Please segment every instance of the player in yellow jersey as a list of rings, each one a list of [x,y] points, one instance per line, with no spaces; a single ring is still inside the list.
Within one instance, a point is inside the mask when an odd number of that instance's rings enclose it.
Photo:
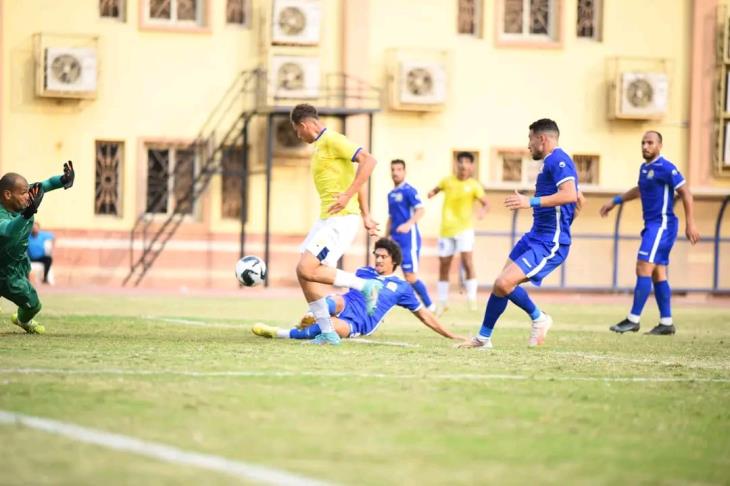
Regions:
[[[366,184],[376,163],[374,157],[365,149],[353,143],[343,135],[325,127],[319,118],[316,108],[308,104],[299,104],[291,110],[290,120],[298,138],[316,147],[311,162],[314,183],[321,200],[320,215],[299,249],[301,256],[296,269],[299,282],[310,309],[322,332],[313,342],[317,344],[339,344],[340,339],[333,327],[326,297],[331,292],[330,285],[355,289],[364,294],[369,315],[373,313],[382,282],[376,279],[363,279],[351,273],[336,269],[336,263],[353,242],[361,221],[370,235],[377,235],[377,225],[370,216],[367,201]],[[356,170],[353,163],[358,163]]]
[[[481,204],[477,215],[478,219],[482,219],[488,207],[486,196],[481,183],[472,177],[474,169],[474,156],[468,152],[457,153],[456,174],[445,177],[428,195],[429,200],[440,192],[444,192],[444,198],[440,236],[438,244],[440,265],[437,289],[439,301],[437,314],[442,313],[448,306],[449,272],[454,254],[458,252],[465,275],[465,284],[469,309],[476,310],[477,289],[478,285],[473,266],[473,250],[475,237],[473,226],[473,207],[475,200]]]

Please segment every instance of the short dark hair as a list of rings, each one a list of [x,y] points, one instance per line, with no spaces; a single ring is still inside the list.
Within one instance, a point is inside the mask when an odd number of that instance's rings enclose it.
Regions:
[[[656,134],[660,143],[663,143],[663,138],[661,133],[655,130],[649,130],[645,133],[652,133]]]
[[[458,160],[462,158],[466,158],[467,159],[471,162],[473,163],[475,159],[473,154],[470,152],[465,151],[461,151],[457,153],[456,158]]]
[[[380,249],[384,249],[388,252],[391,257],[394,264],[394,270],[402,263],[402,255],[400,247],[396,242],[388,238],[383,237],[377,240],[374,245],[374,250]]]
[[[544,118],[536,121],[531,124],[529,128],[533,133],[554,132],[559,136],[560,132],[557,123],[550,119]]]
[[[292,122],[296,124],[302,121],[307,118],[311,118],[318,119],[319,117],[317,110],[314,106],[305,103],[296,105],[292,110],[290,114],[290,118]]]
[[[19,174],[10,172],[11,173],[7,173],[0,178],[0,193],[6,190],[13,190],[16,186],[19,180],[24,180],[24,177]]]
[[[393,159],[391,162],[391,166],[394,165],[399,164],[403,166],[405,169],[406,165],[406,164],[404,160],[400,159]]]

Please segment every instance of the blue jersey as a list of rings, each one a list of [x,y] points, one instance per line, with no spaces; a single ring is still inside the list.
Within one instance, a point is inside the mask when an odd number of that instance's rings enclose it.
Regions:
[[[393,235],[397,227],[411,219],[416,209],[423,206],[423,204],[417,190],[405,181],[390,191],[388,195],[388,210],[391,221],[390,234]],[[415,225],[413,229],[418,230]]]
[[[366,309],[366,303],[362,292],[351,290],[344,294],[345,308],[338,316],[352,325],[352,335],[369,335],[374,331],[388,312],[395,306],[401,306],[413,312],[418,311],[422,306],[413,289],[406,281],[393,275],[384,277],[379,275],[373,267],[361,267],[356,272],[357,276],[364,279],[378,279],[383,282],[383,286],[379,293],[376,308],[372,315],[368,315]]]
[[[652,162],[641,164],[638,182],[645,225],[658,224],[666,226],[670,224],[676,224],[677,220],[673,210],[674,194],[675,190],[682,186],[686,181],[673,164],[660,156]]]
[[[529,233],[534,238],[544,241],[556,242],[562,244],[571,244],[570,228],[575,214],[575,202],[565,205],[553,207],[533,207],[533,225]],[[535,196],[539,197],[552,195],[558,192],[558,187],[563,183],[574,183],[578,191],[577,173],[572,159],[560,148],[556,148],[545,157],[542,167],[536,181]]]
[[[46,241],[54,239],[53,234],[46,231],[39,231],[36,236],[30,235],[28,239],[28,255],[31,260],[37,260],[47,255],[45,245]]]

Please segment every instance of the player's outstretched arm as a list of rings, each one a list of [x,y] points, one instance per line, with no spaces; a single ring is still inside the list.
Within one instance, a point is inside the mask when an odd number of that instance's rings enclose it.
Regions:
[[[371,218],[369,209],[367,193],[367,184],[363,184],[358,191],[358,199],[364,226],[369,236],[378,237],[379,224]]]
[[[430,199],[432,198],[440,192],[441,192],[441,190],[439,186],[435,187],[428,193],[427,198]]]
[[[603,205],[600,210],[600,215],[605,218],[611,210],[617,205],[638,198],[640,194],[638,186],[635,186],[629,190],[624,193],[620,195],[615,196],[611,201]]]
[[[371,174],[377,162],[375,158],[370,153],[364,149],[360,149],[353,161],[358,163],[358,167],[353,181],[346,191],[340,194],[335,201],[328,209],[328,214],[334,214],[343,210],[349,201],[355,194],[359,194],[361,187],[365,185]]]
[[[677,192],[683,203],[686,221],[686,227],[685,234],[688,239],[693,245],[700,240],[700,235],[695,224],[693,212],[693,196],[692,194],[685,184],[678,188]]]
[[[424,307],[422,307],[413,313],[422,323],[437,333],[449,339],[466,340],[464,337],[451,333],[441,325],[435,315]]]
[[[69,161],[63,164],[63,174],[59,176],[53,176],[41,182],[42,187],[44,192],[48,192],[62,187],[67,189],[73,186],[75,174],[72,161]]]

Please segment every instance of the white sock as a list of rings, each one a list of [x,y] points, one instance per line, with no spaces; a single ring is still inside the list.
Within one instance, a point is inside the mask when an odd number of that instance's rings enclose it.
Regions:
[[[628,314],[627,318],[630,322],[635,323],[635,324],[640,322],[640,316],[636,315],[629,313],[631,314]]]
[[[329,332],[333,332],[334,330],[329,313],[328,305],[325,297],[309,303],[310,309],[315,318],[318,325],[323,333]]]
[[[673,320],[671,316],[669,317],[664,317],[660,318],[659,323],[659,324],[669,326],[673,325]]]
[[[443,305],[446,305],[448,301],[449,283],[448,281],[437,281],[437,290],[439,302]]]
[[[478,282],[476,278],[465,280],[465,285],[467,293],[467,297],[468,301],[475,302],[477,298]]]
[[[290,331],[286,329],[277,329],[276,336],[276,338],[289,339],[290,337]]]
[[[343,271],[344,270],[337,269],[333,285],[337,287],[345,287],[357,290],[362,292],[366,280],[356,276],[355,274]]]

